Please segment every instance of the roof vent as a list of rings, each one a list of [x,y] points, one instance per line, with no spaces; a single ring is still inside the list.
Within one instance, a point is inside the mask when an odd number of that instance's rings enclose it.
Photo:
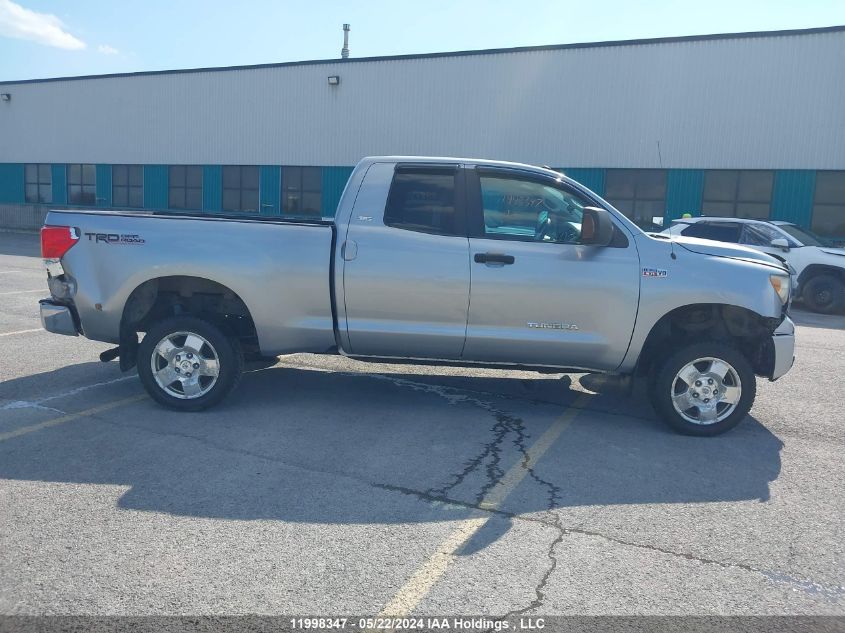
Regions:
[[[345,59],[349,57],[349,53],[348,40],[350,28],[350,24],[343,24],[344,38],[343,49],[342,47],[341,56]]]

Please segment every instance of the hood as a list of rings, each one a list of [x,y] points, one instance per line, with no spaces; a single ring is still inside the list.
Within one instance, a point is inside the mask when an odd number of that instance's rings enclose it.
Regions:
[[[818,248],[822,251],[828,254],[836,255],[845,257],[845,248],[821,247]]]
[[[719,257],[723,257],[768,265],[782,270],[786,267],[781,261],[774,257],[765,253],[746,246],[697,238],[680,236],[673,236],[672,242],[692,252]]]

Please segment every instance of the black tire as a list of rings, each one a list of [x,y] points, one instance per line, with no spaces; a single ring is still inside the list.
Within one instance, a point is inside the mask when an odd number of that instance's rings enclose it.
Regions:
[[[653,406],[660,417],[679,433],[696,436],[716,436],[731,429],[744,419],[753,404],[756,394],[756,378],[749,362],[743,354],[728,344],[714,341],[707,341],[687,345],[670,354],[663,360],[655,365],[650,386],[650,398]],[[733,409],[724,419],[718,420],[729,408],[729,402],[716,405],[717,421],[707,423],[690,421],[677,411],[673,403],[673,393],[683,395],[683,381],[679,382],[678,374],[689,363],[701,358],[712,358],[722,360],[731,366],[739,380],[739,385],[732,385],[733,378],[725,378],[725,386],[740,387],[739,398]],[[703,392],[713,388],[705,384],[697,389],[690,387],[690,392],[695,392],[703,403],[703,398],[710,394]],[[701,414],[701,410],[695,408],[699,400],[692,400],[694,407],[683,412],[689,417],[697,417],[695,413]],[[706,362],[696,365],[705,371],[710,367]]]
[[[842,280],[833,275],[822,274],[813,277],[805,283],[802,292],[802,297],[805,304],[809,309],[817,313],[830,314],[838,311],[845,302],[845,285]]]
[[[166,319],[150,327],[139,346],[137,367],[139,376],[146,391],[156,401],[166,407],[180,411],[199,411],[210,407],[218,403],[236,387],[242,373],[244,364],[243,355],[238,340],[227,336],[215,325],[204,320],[190,316],[178,316]],[[210,357],[213,350],[217,358],[218,370],[216,380],[201,378],[205,383],[206,392],[190,399],[169,393],[165,388],[160,386],[154,375],[152,363],[167,366],[167,361],[156,352],[156,347],[165,337],[185,332],[192,333],[204,338],[213,349],[203,345],[204,353]],[[171,391],[177,391],[182,387],[175,381],[171,387]],[[175,340],[180,341],[178,335]]]

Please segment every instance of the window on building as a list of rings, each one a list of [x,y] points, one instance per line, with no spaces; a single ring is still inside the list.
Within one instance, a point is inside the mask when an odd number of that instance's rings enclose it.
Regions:
[[[818,171],[816,177],[812,222],[812,230],[820,235],[840,238],[845,236],[845,171]]]
[[[317,167],[284,167],[282,175],[282,209],[285,214],[302,215],[321,215],[321,169]]]
[[[140,165],[114,165],[112,168],[112,206],[119,207],[124,207],[139,208],[143,207],[143,167]]]
[[[589,206],[586,200],[575,194],[544,183],[521,178],[481,175],[480,182],[484,223],[484,233],[487,238],[560,243],[578,243],[584,207]]]
[[[222,207],[224,211],[259,212],[259,170],[257,166],[223,166],[223,190]]]
[[[775,172],[764,170],[707,170],[705,174],[702,204],[702,215],[711,216],[748,218],[755,219],[767,219],[770,215],[772,192]]]
[[[456,234],[455,183],[455,169],[430,169],[398,170],[394,176],[389,194],[384,216],[385,225],[403,229],[428,233],[445,234]]]
[[[200,210],[202,207],[203,167],[194,165],[176,165],[169,168],[169,208],[178,209]]]
[[[52,189],[51,164],[25,164],[25,201],[31,203],[52,203]]]
[[[655,218],[662,218],[664,214],[666,194],[666,171],[655,169],[608,169],[606,176],[605,198],[616,208],[638,224],[651,224]]]
[[[68,203],[78,205],[92,205],[96,204],[96,172],[94,164],[69,164],[67,167],[67,183]]]

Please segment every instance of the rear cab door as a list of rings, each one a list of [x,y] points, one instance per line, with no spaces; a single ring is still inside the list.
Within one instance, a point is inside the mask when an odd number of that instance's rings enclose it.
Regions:
[[[341,344],[345,352],[357,356],[433,359],[459,359],[464,345],[469,299],[469,247],[466,232],[466,212],[462,169],[459,164],[375,162],[369,166],[362,180],[350,214],[345,236],[342,240],[336,274],[342,274],[342,305],[338,306]]]

